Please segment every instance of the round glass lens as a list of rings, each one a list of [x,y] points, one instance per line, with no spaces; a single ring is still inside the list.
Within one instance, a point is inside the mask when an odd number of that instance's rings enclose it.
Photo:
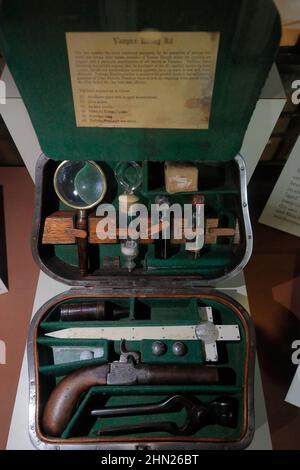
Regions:
[[[59,167],[55,176],[55,188],[60,199],[71,207],[82,209],[90,207],[100,202],[106,191],[106,185],[105,178],[100,168],[95,164],[91,162],[77,161],[66,161]]]

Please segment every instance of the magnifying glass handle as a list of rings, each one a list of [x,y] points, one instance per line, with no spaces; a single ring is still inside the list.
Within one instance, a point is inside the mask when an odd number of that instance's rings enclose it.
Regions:
[[[87,237],[83,238],[77,238],[78,256],[78,261],[79,265],[80,275],[83,276],[87,275],[88,267],[88,257],[87,253],[88,249],[88,241]],[[77,216],[76,227],[78,229],[83,230],[87,233],[87,227],[88,221],[87,214],[87,210],[78,210]]]

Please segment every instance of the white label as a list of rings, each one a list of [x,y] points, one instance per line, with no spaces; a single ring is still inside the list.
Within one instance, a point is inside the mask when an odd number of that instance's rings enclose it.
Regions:
[[[297,141],[274,188],[261,216],[259,220],[262,223],[297,236],[300,236],[300,161],[299,157],[300,153],[300,136]]]

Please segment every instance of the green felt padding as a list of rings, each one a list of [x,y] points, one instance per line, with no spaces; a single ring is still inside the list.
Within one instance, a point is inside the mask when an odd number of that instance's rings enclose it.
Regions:
[[[184,421],[184,413],[168,414],[149,417],[148,416],[98,419],[90,416],[91,409],[109,406],[155,402],[176,394],[195,396],[204,401],[209,401],[220,395],[228,395],[236,397],[238,402],[238,425],[233,429],[212,425],[199,430],[193,437],[200,438],[217,438],[238,439],[242,429],[242,409],[244,396],[247,392],[244,388],[244,375],[246,344],[246,334],[242,323],[229,307],[219,302],[205,299],[187,298],[172,299],[162,298],[142,298],[120,299],[110,298],[110,302],[130,304],[131,313],[130,319],[126,319],[121,325],[140,326],[175,325],[197,323],[199,319],[198,308],[202,306],[212,306],[215,324],[239,324],[241,340],[237,342],[218,343],[219,367],[232,368],[237,376],[234,385],[130,385],[126,386],[110,385],[93,387],[85,394],[60,438],[83,437],[95,437],[98,430],[104,426],[127,425],[142,422],[173,419],[179,426]],[[121,327],[120,322],[74,322],[70,323],[57,321],[56,306],[50,310],[38,329],[38,350],[41,402],[47,398],[42,395],[49,392],[63,376],[86,365],[101,365],[104,360],[110,362],[119,358],[121,344],[117,341],[57,339],[44,336],[45,332],[73,326],[98,326],[103,325]],[[187,364],[185,363],[203,364],[204,360],[203,351],[198,341],[185,341],[188,347],[187,356],[174,359],[170,351],[173,341],[165,340],[168,350],[165,356],[154,358],[151,352],[151,340],[127,341],[126,346],[128,351],[140,351],[143,363],[156,363],[166,367],[168,363]],[[51,345],[63,346],[104,346],[105,357],[98,359],[54,366]],[[168,436],[164,433],[149,433],[149,437]],[[145,435],[137,433],[136,438]],[[47,382],[47,392],[43,389]],[[73,298],[65,302],[74,302]]]
[[[169,259],[163,260],[155,258],[155,251],[154,244],[144,245],[140,246],[140,253],[136,261],[138,267],[142,268],[145,273],[150,272],[154,274],[162,271],[164,275],[175,273],[182,270],[181,274],[186,273],[195,273],[204,274],[213,272],[217,269],[223,269],[230,266],[237,246],[233,244],[233,237],[218,237],[216,244],[206,245],[201,251],[200,255],[196,260],[185,251],[185,244],[172,246],[173,253]],[[240,218],[238,213],[240,210],[240,200],[238,186],[236,189],[212,191],[207,192],[205,196],[205,209],[206,217],[218,217],[220,221],[218,225],[234,228],[236,216]],[[103,244],[99,245],[99,253],[91,255],[99,258],[100,268],[104,269],[104,259],[107,257],[119,257],[121,269],[126,272],[125,264],[125,260],[121,252],[121,248],[119,243],[115,244]],[[55,245],[55,252],[56,256],[66,263],[76,267],[78,266],[78,255],[77,244],[71,245]],[[237,165],[230,163],[214,165],[216,172],[222,173],[222,167],[225,167],[226,179],[227,182],[233,180]],[[182,206],[191,202],[192,195],[188,193],[177,193],[168,196],[173,204],[177,203]],[[139,195],[141,203],[144,199],[149,209],[155,201],[155,195],[150,191],[146,191],[145,188],[141,188]],[[118,207],[118,195],[123,191],[119,187],[117,193],[112,202],[117,211]],[[143,166],[145,175],[149,164],[144,162]],[[66,210],[64,205],[60,203],[60,210]],[[205,194],[205,192],[199,191],[198,194]],[[111,167],[114,168],[116,164],[112,163]]]
[[[41,333],[55,331],[59,329],[78,327],[99,327],[100,325],[109,327],[118,325],[127,326],[143,326],[148,327],[156,325],[159,326],[166,323],[172,325],[188,324],[191,322],[196,324],[199,318],[197,310],[197,303],[196,299],[169,299],[165,298],[161,299],[137,299],[133,298],[129,299],[109,299],[118,305],[122,306],[127,305],[130,301],[130,316],[117,320],[100,322],[96,321],[83,322],[85,321],[67,322],[61,321],[56,315],[55,306],[40,324]],[[45,344],[52,344],[52,341],[62,341],[51,337],[42,337],[37,340]],[[86,299],[78,298],[77,301],[86,301]],[[63,341],[71,341],[73,340],[63,340]]]
[[[1,4],[1,48],[28,110],[43,152],[55,159],[132,160],[230,160],[238,153],[252,113],[274,58],[280,38],[280,19],[271,0],[189,0],[153,0],[149,2],[110,0],[87,1],[83,0],[45,0],[41,2],[34,0],[4,0]],[[114,31],[139,31],[150,28],[165,31],[220,31],[220,41],[213,95],[209,130],[147,129],[120,129],[76,128],[75,118],[65,37],[65,32]]]
[[[79,437],[80,422],[85,414],[90,413],[91,409],[113,406],[136,405],[148,403],[157,403],[175,394],[180,394],[184,395],[190,393],[201,401],[208,402],[223,394],[229,395],[237,399],[238,405],[238,414],[237,425],[234,429],[216,425],[205,426],[190,437],[225,438],[237,439],[240,435],[243,422],[242,415],[242,390],[237,387],[219,387],[215,386],[206,390],[208,386],[189,386],[183,387],[175,386],[165,387],[159,386],[145,387],[141,395],[139,387],[123,387],[122,393],[118,392],[117,387],[108,386],[106,387],[95,387],[90,390],[81,403],[61,436],[62,438]],[[123,417],[98,418],[90,417],[89,422],[84,424],[91,426],[88,436],[92,438],[97,436],[97,431],[106,426],[115,426],[120,425],[125,427],[131,424],[165,421],[174,421],[180,426],[186,421],[186,413],[182,410],[181,412]],[[145,437],[145,435],[151,437],[166,437],[171,435],[165,432],[139,433],[126,436],[129,437]],[[122,433],[118,437],[122,438]]]
[[[160,325],[166,322],[169,324],[183,324],[190,321],[196,323],[198,316],[196,299],[174,299],[170,298],[158,299],[135,299],[135,316],[138,320],[142,317],[141,313],[144,312],[148,313],[149,317],[149,322],[139,320],[138,324],[147,326],[154,325]]]
[[[179,249],[180,251],[166,260],[157,259],[154,255],[154,244],[149,244],[147,250],[144,263],[146,268],[159,268],[163,270],[167,270],[171,273],[176,274],[176,269],[185,269],[188,271],[195,271],[200,273],[220,268],[231,264],[233,257],[233,250],[234,246],[229,244],[225,245],[218,244],[212,245],[208,245],[206,252],[202,252],[196,260],[186,254],[184,244]],[[55,245],[55,253],[58,258],[73,266],[78,266],[78,254],[76,245]],[[120,256],[120,264],[124,269],[124,260],[120,250],[120,244],[104,244],[100,246],[100,264],[103,269],[103,261],[105,256]]]
[[[176,197],[180,197],[184,196],[186,200],[189,196],[190,198],[194,195],[200,194],[206,196],[215,195],[217,191],[213,190],[200,190],[202,191],[181,192],[177,192],[175,196]],[[149,199],[153,199],[154,200],[157,195],[162,195],[174,197],[174,194],[171,194],[166,191],[164,187],[162,187],[155,190],[153,190],[148,192],[149,196]],[[218,193],[222,195],[222,194],[227,195],[235,195],[239,193],[238,189],[230,188],[226,188],[222,189],[218,189]]]
[[[135,318],[135,299],[133,298],[131,298],[129,299],[130,303],[130,314],[129,318],[130,320],[134,320]]]
[[[107,394],[124,396],[131,395],[137,395],[139,394],[147,396],[153,394],[177,393],[204,393],[209,395],[217,393],[220,394],[234,394],[242,391],[242,387],[235,385],[143,385],[143,388],[139,385],[130,385],[126,386],[112,385],[106,385],[104,386],[97,386],[91,388],[86,396],[87,399],[89,393],[90,394],[95,393],[105,395]]]
[[[107,358],[102,357],[94,359],[86,360],[76,361],[66,364],[59,364],[55,365],[43,366],[39,367],[39,373],[44,375],[48,375],[57,377],[61,377],[65,376],[78,369],[84,367],[101,365],[107,362]]]
[[[77,246],[73,245],[55,245],[55,255],[60,259],[68,264],[72,266],[78,266],[78,253]]]
[[[92,429],[90,435],[91,436],[95,435],[97,431],[103,427],[110,426],[130,426],[130,424],[148,423],[149,422],[156,423],[162,421],[175,421],[178,426],[182,426],[186,421],[187,418],[186,413],[183,409],[181,412],[135,416],[134,417],[118,418],[99,418]],[[242,423],[242,408],[240,405],[238,414],[239,416],[238,423],[236,428],[229,428],[222,426],[214,425],[206,426],[195,433],[192,437],[221,438],[225,439],[230,437],[235,439],[239,436]],[[144,402],[144,397],[138,396],[134,396],[125,398],[128,404],[138,404]],[[136,434],[135,437],[150,436],[156,437],[163,436],[170,436],[170,434],[159,431],[161,432],[144,433]],[[114,397],[109,400],[109,406],[121,406],[124,399],[124,397]],[[195,396],[203,401],[203,402],[212,400],[216,397],[214,396],[201,395]],[[155,396],[148,402],[159,402],[164,397]],[[120,437],[122,437],[122,433],[120,433]]]
[[[148,268],[158,268],[162,270],[173,268],[173,272],[179,269],[195,270],[199,270],[207,268],[212,269],[229,266],[232,261],[232,246],[228,245],[224,246],[216,245],[210,247],[208,252],[204,254],[200,253],[199,257],[195,259],[185,251],[185,246],[184,244],[180,246],[180,250],[176,255],[165,260],[156,258],[155,255],[154,246],[150,244],[146,258],[146,263]]]

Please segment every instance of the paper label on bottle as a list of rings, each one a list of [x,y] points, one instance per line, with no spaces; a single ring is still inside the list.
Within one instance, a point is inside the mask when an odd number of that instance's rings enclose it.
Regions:
[[[140,32],[94,32],[66,33],[66,38],[77,127],[90,127],[207,129],[209,122],[219,41],[219,32],[173,32],[144,31]]]

